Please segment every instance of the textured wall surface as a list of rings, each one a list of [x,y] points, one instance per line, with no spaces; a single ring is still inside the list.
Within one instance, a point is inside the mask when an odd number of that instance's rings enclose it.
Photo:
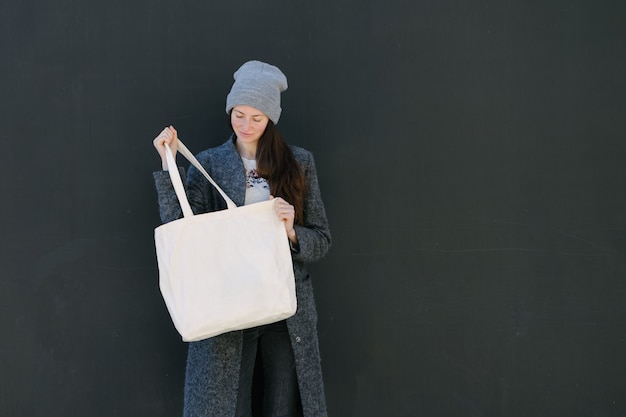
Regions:
[[[175,332],[159,293],[152,231],[159,223],[151,172],[161,166],[150,140],[172,122],[194,152],[223,142],[228,132],[224,103],[235,68],[250,58],[277,64],[290,78],[279,126],[289,141],[314,152],[335,244],[327,258],[311,267],[320,315],[319,330],[330,415],[335,417],[484,416],[624,416],[626,412],[626,193],[626,53],[626,5],[623,1],[365,0],[198,2],[135,1],[7,0],[0,3],[0,195],[0,333],[0,416],[180,416],[186,347]]]

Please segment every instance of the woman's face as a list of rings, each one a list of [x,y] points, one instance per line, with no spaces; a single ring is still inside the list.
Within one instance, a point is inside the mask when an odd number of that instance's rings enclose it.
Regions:
[[[266,129],[269,119],[264,113],[253,107],[241,105],[233,107],[231,114],[231,125],[239,141],[245,144],[256,144]]]

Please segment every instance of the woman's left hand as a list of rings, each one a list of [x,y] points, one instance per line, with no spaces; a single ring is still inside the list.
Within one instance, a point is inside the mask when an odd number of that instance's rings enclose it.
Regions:
[[[276,198],[270,195],[270,200],[275,200],[275,209],[277,214],[279,218],[283,223],[289,239],[292,243],[297,244],[297,236],[294,228],[295,210],[294,206],[289,203],[280,197]]]

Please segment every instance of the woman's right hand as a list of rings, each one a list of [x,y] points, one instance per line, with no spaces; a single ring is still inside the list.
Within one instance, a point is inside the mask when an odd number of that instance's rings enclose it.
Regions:
[[[178,146],[177,132],[171,124],[168,128],[167,126],[153,141],[153,144],[160,156],[162,161],[162,166],[163,170],[167,170],[166,152],[165,143],[169,145],[175,160]]]

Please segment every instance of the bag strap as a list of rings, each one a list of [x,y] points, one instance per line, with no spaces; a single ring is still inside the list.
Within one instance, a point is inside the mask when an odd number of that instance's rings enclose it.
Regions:
[[[173,155],[169,145],[165,142],[166,154],[166,159],[169,173],[174,189],[179,201],[184,217],[193,217],[193,212],[189,204],[179,172]],[[237,208],[236,204],[230,199],[211,177],[197,160],[195,157],[179,139],[178,142],[178,150],[193,166],[197,168],[216,189],[225,201],[228,209]]]

